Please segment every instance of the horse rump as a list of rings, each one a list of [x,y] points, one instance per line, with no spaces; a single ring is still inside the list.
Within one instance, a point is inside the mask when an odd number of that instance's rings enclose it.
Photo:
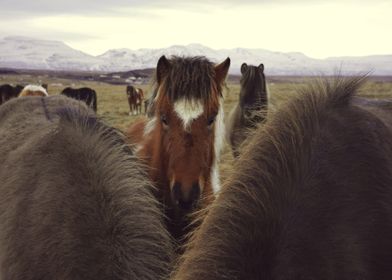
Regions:
[[[15,99],[1,106],[0,111],[0,192],[0,279],[56,279],[164,279],[168,273],[172,247],[170,238],[163,223],[163,215],[159,205],[152,193],[152,185],[143,167],[125,144],[121,133],[105,125],[86,107],[71,99],[60,96],[53,96],[44,98]]]
[[[342,78],[338,77],[313,84],[269,117],[265,124],[256,130],[234,167],[234,172],[207,213],[199,229],[195,231],[191,242],[172,278],[177,280],[262,279],[276,280],[281,279],[340,279],[344,280],[361,279],[372,279],[383,280],[392,279],[392,239],[392,206],[392,116],[390,111],[354,105],[353,97],[363,78]]]

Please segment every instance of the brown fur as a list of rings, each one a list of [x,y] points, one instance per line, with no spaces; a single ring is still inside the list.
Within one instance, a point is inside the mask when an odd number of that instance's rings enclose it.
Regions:
[[[150,167],[150,175],[158,188],[158,197],[165,205],[168,218],[168,229],[177,240],[181,239],[189,223],[187,216],[194,208],[203,207],[211,201],[213,195],[212,176],[212,166],[217,161],[214,144],[215,138],[215,122],[208,123],[210,119],[214,120],[220,109],[221,90],[227,73],[230,61],[226,61],[220,65],[216,65],[204,58],[199,57],[187,58],[174,57],[168,60],[163,56],[158,63],[156,74],[157,88],[153,96],[152,117],[149,121],[145,120],[140,121],[129,128],[127,134],[131,141],[137,148],[139,156],[144,159]],[[182,121],[174,110],[174,103],[179,100],[200,101],[204,109],[203,114],[191,122],[190,127],[185,130]],[[173,198],[177,195],[173,190],[177,184],[180,193],[178,196],[186,197],[192,205],[190,209],[181,209],[181,203]],[[199,188],[198,199],[192,200],[197,184]]]
[[[144,98],[144,94],[142,89],[138,88],[133,87],[135,86],[127,85],[126,90],[127,98],[130,109],[130,111],[129,115],[135,114],[134,115],[143,113],[142,112],[142,107]]]
[[[337,78],[312,85],[268,119],[265,125],[258,128],[234,167],[234,172],[211,207],[200,228],[196,231],[173,279],[184,280],[231,280],[238,279],[303,280],[317,279],[322,280],[339,279],[343,280],[364,279],[385,280],[392,279],[392,203],[392,139],[391,112],[353,104],[352,97],[362,80],[355,78],[346,79]]]
[[[102,123],[85,104],[59,95],[50,97],[35,97],[15,99],[1,106],[0,111],[0,268],[0,279],[31,280],[74,279],[163,279],[167,276],[171,254],[171,244],[169,236],[163,225],[163,217],[159,206],[152,194],[152,186],[143,167],[126,146],[120,133]]]
[[[238,102],[229,115],[226,122],[226,135],[227,141],[231,146],[234,157],[237,157],[240,153],[240,147],[250,133],[260,122],[264,121],[268,105],[268,96],[266,86],[266,81],[264,73],[264,65],[254,66],[243,63],[241,67],[242,76],[240,82],[241,88]]]

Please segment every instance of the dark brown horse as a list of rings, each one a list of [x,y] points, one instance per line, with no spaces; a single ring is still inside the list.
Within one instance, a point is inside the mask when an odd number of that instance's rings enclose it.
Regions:
[[[130,109],[129,115],[134,115],[141,114],[142,112],[142,107],[144,98],[144,94],[142,89],[134,87],[135,86],[129,85],[126,88],[126,90],[127,98]]]
[[[97,96],[96,91],[88,87],[84,87],[75,89],[70,87],[67,87],[62,90],[61,94],[74,99],[85,102],[86,104],[94,110],[94,112],[97,112]]]
[[[0,86],[0,105],[12,98],[16,98],[23,89],[24,87],[20,85],[18,85],[14,87],[12,85],[6,84],[4,84]]]
[[[77,279],[101,280],[114,279],[166,279],[168,273],[172,247],[170,237],[165,228],[162,210],[152,192],[153,188],[145,169],[125,144],[123,137],[119,132],[103,124],[86,105],[72,99],[57,95],[48,97],[17,98],[4,104],[0,108],[0,279],[28,280]]]
[[[173,279],[184,280],[217,280],[252,279],[285,280],[312,279],[329,280],[336,279],[345,280],[362,279],[387,280],[392,278],[392,113],[379,108],[354,105],[352,97],[361,83],[357,78],[344,79],[338,78],[313,85],[269,118],[264,126],[259,127],[234,166],[234,172],[209,210],[200,228],[196,232]]]
[[[163,55],[159,60],[156,71],[157,90],[153,102],[153,116],[149,119],[144,118],[137,122],[129,128],[128,133],[131,142],[136,148],[138,156],[144,159],[150,167],[150,176],[158,188],[158,198],[165,204],[169,230],[176,239],[180,240],[186,230],[189,222],[187,215],[195,209],[202,208],[212,200],[214,194],[219,188],[218,161],[224,133],[222,97],[222,87],[230,65],[229,58],[217,66],[205,58],[199,57],[184,58],[174,57],[169,60]]]
[[[241,145],[244,141],[251,130],[255,128],[257,124],[264,120],[268,105],[268,97],[264,72],[264,66],[262,63],[257,67],[243,63],[241,69],[242,77],[240,83],[241,87],[239,100],[235,107],[232,110],[226,122],[226,137],[227,141],[231,146],[233,154],[235,157],[239,155],[239,150]]]

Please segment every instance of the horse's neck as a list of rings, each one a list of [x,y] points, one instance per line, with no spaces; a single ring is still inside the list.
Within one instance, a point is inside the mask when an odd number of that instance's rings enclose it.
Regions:
[[[250,110],[260,110],[267,107],[267,93],[260,88],[243,88],[245,89],[241,89],[240,98],[240,105],[243,110],[243,111]]]

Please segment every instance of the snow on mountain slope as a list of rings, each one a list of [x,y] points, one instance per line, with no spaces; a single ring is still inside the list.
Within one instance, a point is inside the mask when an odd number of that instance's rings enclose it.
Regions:
[[[230,73],[239,74],[242,62],[255,65],[264,64],[267,75],[306,75],[333,74],[340,69],[344,74],[356,74],[371,71],[375,75],[392,75],[392,55],[383,55],[360,57],[340,57],[321,60],[308,57],[302,53],[294,52],[287,53],[277,52],[261,49],[250,49],[242,48],[214,50],[199,44],[192,44],[185,46],[175,45],[167,48],[155,49],[140,49],[136,50],[126,49],[112,49],[99,56],[93,56],[74,49],[59,41],[52,41],[21,37],[7,37],[0,40],[0,67],[11,68],[86,71],[125,71],[155,67],[160,56],[164,55],[169,56],[173,55],[182,56],[205,56],[215,62],[221,62],[227,57],[231,58]]]

